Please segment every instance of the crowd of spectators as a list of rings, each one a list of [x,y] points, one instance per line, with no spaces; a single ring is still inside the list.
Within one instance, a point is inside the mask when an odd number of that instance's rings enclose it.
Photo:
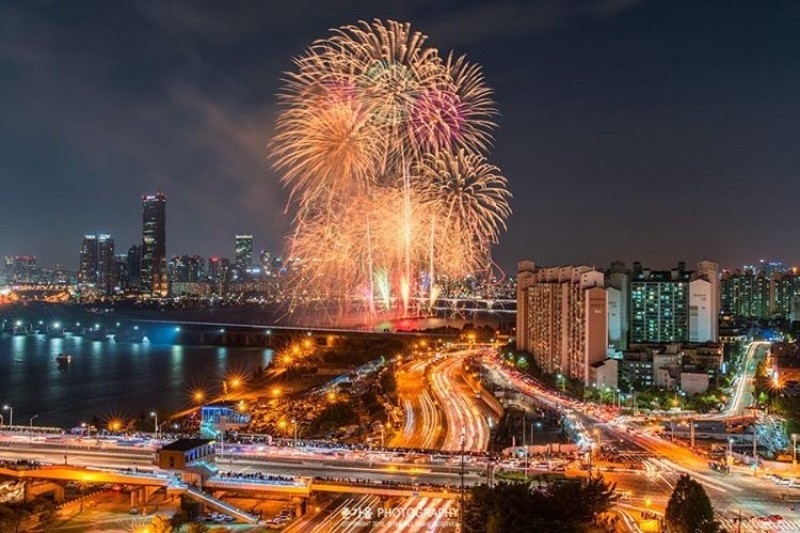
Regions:
[[[288,476],[269,474],[265,474],[262,472],[223,472],[218,475],[217,478],[224,481],[229,480],[238,480],[264,482],[274,485],[291,486],[302,484],[300,480],[292,476]]]
[[[36,470],[41,469],[42,465],[39,461],[24,459],[18,459],[13,461],[5,460],[0,460],[0,466],[10,469],[17,470]]]
[[[434,484],[428,483],[423,485],[418,483],[411,483],[393,480],[373,480],[357,478],[343,477],[317,476],[313,478],[315,482],[367,486],[379,486],[388,488],[392,488],[414,490],[443,490],[448,487],[444,484]]]

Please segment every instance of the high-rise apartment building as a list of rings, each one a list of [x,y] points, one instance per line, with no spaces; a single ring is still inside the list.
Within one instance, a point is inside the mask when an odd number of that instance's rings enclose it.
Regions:
[[[689,301],[689,341],[698,343],[709,342],[717,342],[719,337],[718,331],[720,308],[719,267],[717,263],[710,261],[700,261],[697,265],[697,269],[690,284]]]
[[[772,281],[764,272],[755,273],[752,269],[742,271],[724,272],[721,279],[721,295],[722,313],[744,319],[767,319],[771,317]]]
[[[146,195],[142,197],[143,215],[143,224],[141,258],[141,268],[140,272],[142,292],[156,296],[166,296],[168,292],[167,277],[166,234],[166,196],[160,192],[153,195]]]
[[[640,263],[635,263],[630,284],[630,343],[641,343],[685,342],[689,340],[689,284],[692,273],[685,270],[685,264],[679,263],[678,268],[668,271],[654,271],[643,268]]]
[[[91,285],[104,294],[113,294],[117,278],[114,250],[114,240],[107,234],[84,235],[80,251],[79,282],[84,285]]]
[[[526,261],[519,264],[518,285],[517,332],[517,347],[531,353],[540,368],[549,373],[562,373],[589,384],[590,365],[606,359],[608,345],[608,302],[603,273],[587,266],[572,266],[545,268],[537,268],[532,262]]]
[[[793,304],[799,295],[800,286],[797,282],[797,277],[791,273],[775,273],[772,278],[772,293],[773,297],[771,307],[771,315],[782,320],[788,320],[792,319],[797,320],[793,315]]]
[[[609,337],[609,344],[618,350],[624,350],[627,346],[629,331],[629,294],[631,273],[622,262],[611,262],[606,277],[606,282],[608,295]]]

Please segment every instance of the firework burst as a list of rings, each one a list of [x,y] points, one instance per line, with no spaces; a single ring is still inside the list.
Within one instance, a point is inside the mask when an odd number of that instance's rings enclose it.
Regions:
[[[445,57],[426,43],[427,37],[406,23],[376,20],[333,30],[331,36],[314,42],[295,63],[295,70],[287,74],[280,100],[283,107],[271,145],[273,164],[280,172],[296,209],[290,245],[290,256],[303,258],[305,266],[296,281],[297,294],[342,299],[366,297],[371,310],[392,308],[399,302],[406,313],[413,299],[433,301],[438,291],[436,275],[462,276],[489,268],[489,246],[496,242],[510,212],[508,185],[498,168],[488,163],[484,155],[491,145],[496,111],[480,67],[450,53]]]

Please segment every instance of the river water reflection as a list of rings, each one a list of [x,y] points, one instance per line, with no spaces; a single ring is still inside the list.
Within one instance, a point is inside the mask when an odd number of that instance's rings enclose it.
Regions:
[[[96,416],[101,420],[110,416],[134,416],[157,409],[173,412],[190,405],[188,391],[195,386],[219,392],[224,375],[249,373],[260,366],[265,368],[274,353],[268,349],[119,343],[112,341],[94,341],[78,336],[67,336],[63,338],[49,338],[44,335],[14,335],[4,332],[0,337],[0,403],[13,405],[15,425],[27,425],[31,416],[38,415],[35,425],[73,427]],[[71,363],[59,365],[55,357],[62,353],[71,354]],[[8,423],[9,411],[3,411],[4,423]]]

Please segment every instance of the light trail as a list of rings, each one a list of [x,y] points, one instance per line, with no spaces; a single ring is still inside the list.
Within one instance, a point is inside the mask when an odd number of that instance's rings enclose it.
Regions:
[[[753,385],[752,381],[755,371],[755,367],[754,363],[757,353],[760,348],[769,347],[771,343],[764,341],[753,341],[747,348],[740,375],[736,379],[736,385],[734,393],[729,404],[723,410],[721,417],[719,415],[714,418],[735,417],[742,415],[744,408],[748,406],[753,401],[747,401],[748,399],[752,400],[752,395]]]
[[[403,432],[393,437],[390,443],[390,447],[405,448],[434,449],[439,440],[443,429],[440,413],[428,388],[425,372],[428,366],[432,364],[434,358],[427,358],[409,363],[400,368],[396,374],[398,396],[404,407],[406,419]]]
[[[455,452],[462,450],[462,429],[465,441],[463,447],[467,451],[484,451],[488,448],[489,436],[489,429],[487,421],[478,408],[471,390],[465,382],[462,366],[465,358],[465,352],[460,352],[459,355],[452,356],[438,363],[431,368],[430,377],[433,390],[440,405],[444,411],[447,424],[447,434],[442,449]]]

